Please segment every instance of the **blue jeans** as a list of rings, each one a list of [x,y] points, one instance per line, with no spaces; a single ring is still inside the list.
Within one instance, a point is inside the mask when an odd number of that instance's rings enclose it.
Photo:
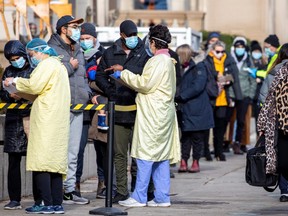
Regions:
[[[281,194],[288,194],[288,182],[281,174],[279,184],[279,188],[281,192]]]
[[[77,165],[76,178],[76,182],[79,183],[80,183],[82,174],[83,172],[84,156],[85,148],[87,143],[88,137],[88,132],[90,124],[85,122],[84,121],[83,126],[81,138],[79,151],[78,156]]]

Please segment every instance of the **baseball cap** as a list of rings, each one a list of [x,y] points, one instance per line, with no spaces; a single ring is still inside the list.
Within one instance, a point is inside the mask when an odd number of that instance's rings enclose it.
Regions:
[[[137,27],[135,23],[133,21],[129,20],[127,20],[123,21],[120,25],[120,33],[124,33],[127,36],[132,35],[130,34],[138,33]]]
[[[66,16],[62,16],[57,22],[56,26],[56,30],[58,30],[63,26],[67,24],[73,23],[77,23],[80,24],[84,22],[84,19],[80,18],[81,19],[75,19],[73,16],[69,15],[64,15]]]

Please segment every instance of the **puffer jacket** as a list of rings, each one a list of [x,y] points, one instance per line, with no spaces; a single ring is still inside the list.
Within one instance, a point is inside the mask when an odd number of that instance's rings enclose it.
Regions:
[[[65,66],[68,72],[69,80],[70,84],[71,98],[71,104],[86,104],[89,99],[89,93],[91,93],[88,85],[88,81],[86,75],[84,55],[83,54],[78,43],[75,43],[72,50],[70,45],[66,44],[63,40],[57,33],[53,34],[48,42],[48,45],[56,50],[56,51],[60,57],[62,62]],[[78,68],[74,70],[70,62],[71,57],[78,60],[79,64]],[[75,112],[81,112],[79,111],[72,111]]]
[[[4,148],[4,152],[9,153],[26,153],[28,140],[24,131],[23,122],[23,117],[26,117],[30,115],[30,110],[10,109],[6,110],[5,123],[5,129]],[[4,54],[8,61],[12,56],[21,56],[25,58],[26,62],[23,68],[19,69],[12,66],[11,65],[6,68],[3,74],[2,80],[4,81],[7,77],[18,77],[29,78],[31,73],[33,69],[30,66],[27,60],[26,56],[25,47],[19,42],[21,41],[10,41],[5,45]],[[2,102],[11,103],[27,103],[25,99],[16,100],[10,97],[8,92],[3,89],[3,85],[1,81],[1,85],[0,97]]]
[[[116,64],[122,65],[124,69],[127,69],[132,72],[136,74],[142,74],[143,69],[145,64],[149,58],[144,48],[144,44],[140,38],[138,38],[138,43],[136,47],[130,52],[128,56],[125,52],[122,47],[122,42],[119,38],[112,46],[105,50],[102,57],[99,65],[97,69],[96,79],[96,83],[99,88],[103,91],[110,101],[115,101],[116,105],[135,105],[136,92],[128,87],[121,84],[113,79],[109,78],[109,72],[105,72],[104,70],[109,67]],[[115,111],[115,124],[134,124],[136,115],[136,111],[123,112]]]

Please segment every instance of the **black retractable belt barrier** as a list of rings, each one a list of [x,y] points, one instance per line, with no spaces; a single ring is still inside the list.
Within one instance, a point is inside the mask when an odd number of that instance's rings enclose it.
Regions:
[[[108,123],[109,127],[108,136],[108,143],[107,153],[108,159],[107,163],[108,171],[107,177],[108,176],[106,188],[106,194],[105,207],[102,207],[95,209],[89,211],[89,214],[98,215],[127,215],[128,213],[116,208],[112,208],[112,192],[113,172],[113,154],[114,134],[114,120],[115,102],[111,101],[109,101],[108,108]]]

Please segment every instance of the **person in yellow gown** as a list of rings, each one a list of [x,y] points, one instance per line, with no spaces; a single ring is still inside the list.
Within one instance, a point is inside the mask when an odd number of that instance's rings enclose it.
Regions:
[[[113,70],[114,72],[111,76],[138,92],[136,99],[137,109],[136,119],[134,127],[134,134],[132,142],[131,157],[136,158],[137,162],[137,177],[135,190],[127,200],[119,201],[120,205],[131,207],[156,206],[167,207],[171,205],[169,194],[170,188],[170,178],[169,163],[177,163],[180,159],[180,145],[174,99],[176,88],[175,60],[171,58],[168,52],[168,45],[171,41],[171,35],[168,28],[162,25],[157,25],[151,28],[147,40],[147,53],[154,56],[148,60],[144,68],[142,75],[135,74],[126,69],[119,65],[113,65],[105,71]],[[155,187],[154,194],[155,198],[147,203],[147,191],[151,174]]]
[[[62,205],[63,197],[62,193],[63,185],[63,177],[67,172],[67,154],[69,133],[70,103],[70,90],[69,81],[66,69],[59,59],[55,50],[47,45],[46,41],[36,38],[29,42],[26,47],[29,61],[34,69],[29,79],[25,78],[8,78],[4,81],[6,86],[13,84],[19,92],[37,96],[32,105],[30,119],[30,129],[27,152],[27,159],[26,166],[28,171],[32,171],[33,179],[33,194],[35,203],[32,207],[26,208],[26,213],[42,213],[46,214],[61,213],[65,213]]]

